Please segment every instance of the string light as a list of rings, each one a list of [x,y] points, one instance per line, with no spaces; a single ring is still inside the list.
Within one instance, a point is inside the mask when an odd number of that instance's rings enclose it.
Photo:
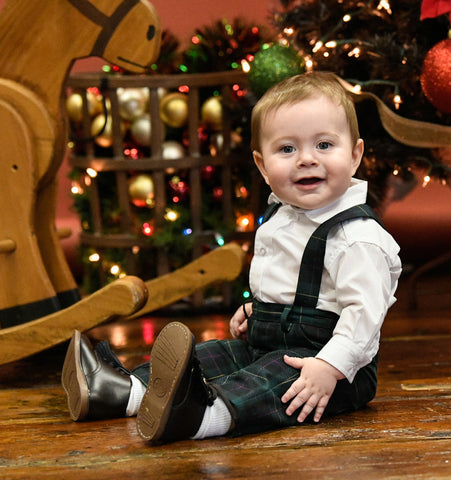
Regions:
[[[152,236],[154,232],[154,228],[153,225],[148,222],[145,222],[142,227],[142,231],[144,235],[148,236]]]
[[[248,73],[250,70],[250,64],[246,61],[248,60],[242,59],[241,61],[241,65],[243,72]]]
[[[380,0],[378,7],[377,5],[377,10],[381,10],[385,9],[388,14],[391,15],[392,13],[391,7],[389,1],[385,0]]]
[[[90,167],[86,169],[87,176],[88,175],[92,178],[96,178],[98,174],[98,172],[94,169]]]
[[[215,233],[215,239],[217,243],[219,246],[223,246],[225,243],[225,241],[223,237],[219,233]]]
[[[432,178],[428,175],[426,175],[425,177],[424,175],[422,187],[426,187],[430,181],[431,179]]]
[[[179,214],[173,210],[167,208],[164,218],[169,221],[175,221],[179,218]]]
[[[139,151],[138,149],[133,147],[134,148],[125,148],[124,150],[124,154],[125,156],[130,158],[135,159],[139,158]]]
[[[237,231],[241,232],[252,231],[254,228],[254,217],[252,213],[242,215],[238,216],[236,223],[237,227]]]
[[[237,198],[241,198],[245,199],[248,197],[249,193],[248,189],[243,185],[238,185],[235,189],[235,194]]]
[[[72,181],[71,186],[71,193],[74,195],[80,195],[84,193],[84,191],[80,184],[78,182],[74,181]]]
[[[116,264],[114,265],[110,268],[110,272],[111,274],[116,276],[117,275],[120,273],[120,269],[119,265]]]
[[[86,187],[87,187],[91,186],[92,182],[92,180],[90,176],[89,175],[85,175],[83,178],[84,183]]]
[[[398,110],[400,105],[402,102],[401,96],[399,94],[395,94],[393,98],[394,106],[395,104],[395,109],[397,109]]]
[[[315,53],[319,51],[323,45],[323,42],[321,41],[317,41],[315,45],[312,50],[313,53]]]
[[[100,255],[97,253],[92,253],[88,258],[88,259],[91,263],[95,263],[99,261],[100,259]]]
[[[224,27],[226,31],[229,35],[229,36],[233,36],[234,32],[232,25],[228,23],[224,24]]]

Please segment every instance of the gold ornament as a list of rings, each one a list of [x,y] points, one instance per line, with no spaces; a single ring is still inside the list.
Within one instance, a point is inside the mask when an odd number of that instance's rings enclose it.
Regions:
[[[150,146],[151,142],[151,121],[149,113],[144,113],[135,119],[132,123],[130,127],[130,132],[134,140],[139,144],[143,146]]]
[[[120,88],[117,90],[119,106],[119,114],[124,120],[131,121],[137,117],[141,116],[146,111],[149,99],[149,93],[147,88]]]
[[[131,201],[135,206],[140,207],[152,207],[154,204],[154,184],[153,180],[151,176],[147,174],[140,174],[133,177],[129,181],[129,185],[128,190]]]
[[[83,118],[83,96],[79,93],[72,93],[66,100],[66,109],[69,119],[74,122],[78,123],[82,122]],[[88,101],[88,112],[91,118],[92,117],[102,112],[103,109],[102,104],[102,97],[93,93],[88,91],[86,96]]]
[[[185,126],[188,120],[188,95],[177,92],[173,92],[163,97],[163,98],[160,104],[160,117],[163,122],[170,127],[175,128],[180,128]]]
[[[223,110],[221,101],[221,97],[213,96],[206,100],[203,104],[201,110],[201,118],[207,127],[213,130],[219,130],[222,128]]]
[[[66,110],[68,115],[71,120],[78,123],[82,121],[83,115],[83,100],[82,96],[78,93],[73,93],[67,98],[66,103]]]
[[[170,160],[175,160],[183,158],[185,154],[183,146],[179,142],[171,140],[172,141],[167,141],[163,143],[162,148],[162,155],[163,159]]]
[[[95,142],[100,146],[104,148],[110,148],[113,142],[112,125],[112,118],[110,114],[105,121],[105,115],[101,114],[96,116],[92,122],[91,127],[91,134],[94,138]]]

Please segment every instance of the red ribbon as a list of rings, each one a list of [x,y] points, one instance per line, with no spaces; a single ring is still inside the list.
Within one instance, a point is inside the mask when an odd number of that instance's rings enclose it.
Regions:
[[[451,12],[451,0],[423,0],[421,10],[420,20],[437,17],[444,14]]]

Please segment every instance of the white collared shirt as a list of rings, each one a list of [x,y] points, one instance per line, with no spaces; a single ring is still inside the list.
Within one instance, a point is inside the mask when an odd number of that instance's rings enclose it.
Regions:
[[[388,309],[396,300],[394,295],[401,272],[401,262],[398,255],[399,247],[390,234],[372,219],[357,219],[335,226],[329,234],[326,246],[323,274],[317,308],[337,313],[339,318],[332,337],[316,356],[332,365],[343,373],[351,383],[359,369],[371,362],[379,347],[380,330]],[[353,178],[351,185],[345,194],[331,205],[315,210],[304,210],[284,203],[271,218],[257,229],[254,252],[250,272],[250,285],[254,298],[262,302],[289,304],[293,303],[303,251],[311,235],[318,226],[341,211],[366,202],[367,182]],[[271,194],[268,202],[281,201]]]

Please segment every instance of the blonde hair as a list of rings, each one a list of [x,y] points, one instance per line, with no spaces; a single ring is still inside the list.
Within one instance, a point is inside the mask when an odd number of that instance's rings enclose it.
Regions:
[[[294,76],[280,82],[269,89],[261,98],[254,107],[252,112],[251,129],[251,150],[261,152],[261,131],[262,125],[268,115],[284,105],[292,105],[306,99],[324,95],[336,103],[344,108],[350,131],[353,146],[360,137],[357,117],[354,104],[350,96],[333,73],[326,72],[315,71]]]

